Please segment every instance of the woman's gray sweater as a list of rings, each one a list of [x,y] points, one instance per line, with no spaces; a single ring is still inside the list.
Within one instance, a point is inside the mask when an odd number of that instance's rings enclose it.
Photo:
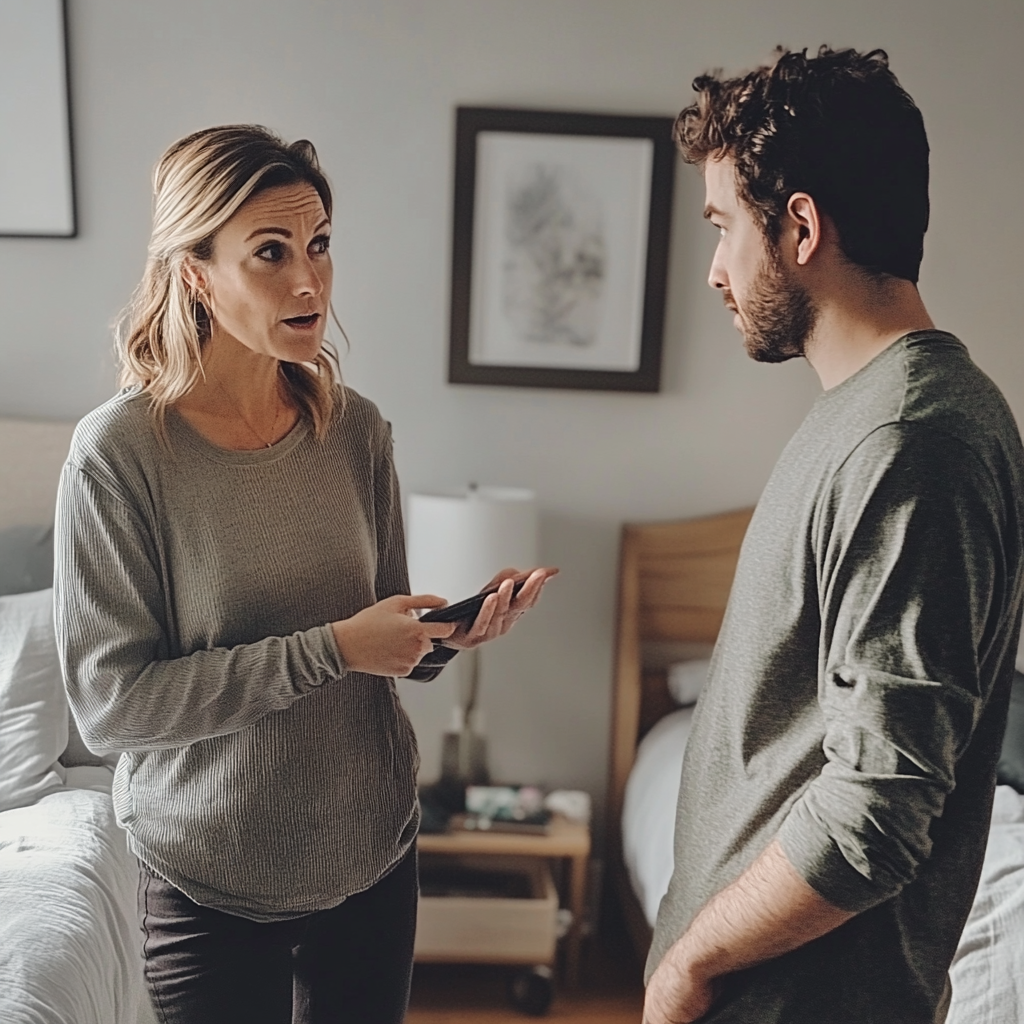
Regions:
[[[347,617],[380,599],[408,591],[400,502],[389,427],[372,403],[349,390],[346,408],[320,443],[302,421],[272,449],[230,452],[210,444],[171,409],[166,420],[169,448],[159,439],[144,395],[127,389],[86,417],[77,428],[58,494],[55,585],[57,632],[69,699],[85,741],[96,751],[123,751],[113,784],[116,812],[136,856],[198,903],[258,921],[284,919],[327,908],[374,884],[406,853],[418,825],[415,782],[418,759],[413,733],[391,679],[347,671],[327,623]]]

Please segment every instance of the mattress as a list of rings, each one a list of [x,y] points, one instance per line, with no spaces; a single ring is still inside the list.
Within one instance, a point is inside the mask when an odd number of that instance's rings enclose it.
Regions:
[[[110,795],[112,772],[105,767],[68,768],[66,786],[41,798],[36,804],[0,812],[0,1021],[9,1024],[133,1024],[151,1018],[143,988],[139,938],[134,904],[138,877],[138,867],[115,820]]]
[[[946,1024],[1024,1024],[1024,797],[1009,786],[998,786],[980,885],[950,972],[954,995]],[[682,708],[661,719],[642,741],[626,789],[622,819],[623,853],[630,880],[648,922],[653,927],[661,899],[667,890],[673,868],[673,839],[676,807],[684,752],[690,732],[693,708]]]

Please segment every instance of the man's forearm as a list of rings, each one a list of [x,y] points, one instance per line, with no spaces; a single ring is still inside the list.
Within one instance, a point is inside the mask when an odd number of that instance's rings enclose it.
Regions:
[[[712,996],[712,982],[719,977],[779,956],[837,928],[855,915],[826,902],[794,869],[778,842],[773,842],[739,878],[705,904],[682,937],[669,949],[649,983],[644,1024],[676,1024],[696,1020],[708,1010]]]
[[[852,913],[839,909],[820,896],[794,869],[778,842],[773,842],[737,880],[708,902],[676,945],[687,962],[713,978],[775,958],[831,931],[853,917]]]

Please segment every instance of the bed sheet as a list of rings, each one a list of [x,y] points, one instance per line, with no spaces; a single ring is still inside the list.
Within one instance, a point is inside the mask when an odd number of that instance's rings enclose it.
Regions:
[[[149,1013],[144,995],[134,903],[139,871],[115,818],[110,796],[112,772],[105,767],[68,769],[68,786],[42,797],[36,804],[0,813],[0,1019],[6,1024],[134,1024]]]
[[[950,972],[954,994],[946,1024],[1024,1024],[1024,797],[1008,786],[998,786],[980,885]],[[684,752],[689,737],[693,708],[684,708],[665,717],[642,739],[627,786],[622,820],[624,858],[633,888],[652,928],[673,869],[673,840],[676,806]]]
[[[950,972],[953,996],[947,1024],[1020,1024],[1024,1019],[1024,797],[1008,786],[998,786],[981,881]]]

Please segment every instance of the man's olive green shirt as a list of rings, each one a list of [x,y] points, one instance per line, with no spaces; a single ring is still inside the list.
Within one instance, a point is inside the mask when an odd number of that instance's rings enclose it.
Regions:
[[[677,814],[674,875],[659,911],[648,976],[705,903],[737,878],[774,838],[802,877],[826,900],[858,915],[837,930],[784,956],[728,977],[722,997],[705,1020],[733,1024],[923,1024],[941,1017],[947,973],[972,902],[982,864],[1021,615],[1024,453],[1013,417],[998,390],[953,336],[931,330],[905,336],[847,380],[821,395],[779,460],[748,529],[709,678],[687,747]]]

